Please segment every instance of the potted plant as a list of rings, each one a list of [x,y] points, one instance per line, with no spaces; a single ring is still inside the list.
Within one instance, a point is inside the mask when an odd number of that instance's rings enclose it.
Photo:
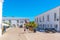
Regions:
[[[25,24],[26,26],[26,28],[27,26],[29,30],[35,32],[36,32],[36,30],[37,24],[33,21],[30,22]]]
[[[34,34],[36,31],[37,25],[33,20],[32,25]]]

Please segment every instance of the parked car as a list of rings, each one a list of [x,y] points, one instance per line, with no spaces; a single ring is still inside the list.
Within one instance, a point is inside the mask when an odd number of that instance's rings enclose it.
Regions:
[[[40,32],[44,32],[44,28],[41,28],[37,27],[36,30]]]
[[[45,28],[45,32],[47,33],[52,32],[53,33],[57,32],[55,28]]]
[[[36,33],[36,29],[33,29],[34,33]]]

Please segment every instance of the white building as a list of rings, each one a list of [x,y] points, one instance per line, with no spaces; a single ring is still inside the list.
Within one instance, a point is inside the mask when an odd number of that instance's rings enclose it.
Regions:
[[[54,28],[58,31],[60,31],[60,6],[57,7],[52,9],[46,12],[39,15],[35,17],[35,21],[38,25],[39,28],[44,28],[42,29],[47,28]]]
[[[2,20],[2,22],[9,22],[11,27],[18,27],[23,26],[24,28],[24,24],[27,22],[29,22],[29,19],[25,18],[15,17],[3,17]]]
[[[2,25],[1,27],[2,19],[2,12],[3,0],[0,0],[0,37],[2,34]]]

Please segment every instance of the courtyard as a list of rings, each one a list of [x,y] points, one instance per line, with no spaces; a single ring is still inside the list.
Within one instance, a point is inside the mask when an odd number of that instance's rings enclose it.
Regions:
[[[0,40],[60,40],[60,33],[49,33],[41,32],[37,32],[35,33],[27,31],[25,33],[23,28],[10,28],[10,29],[6,31],[6,34],[5,32],[1,38],[0,36]]]

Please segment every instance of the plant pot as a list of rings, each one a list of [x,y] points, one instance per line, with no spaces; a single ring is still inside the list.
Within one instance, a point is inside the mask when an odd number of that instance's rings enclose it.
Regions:
[[[28,29],[28,27],[25,28]]]
[[[31,27],[28,28],[30,29],[28,30],[33,31],[33,28]]]
[[[34,33],[36,33],[36,29],[34,29]]]

